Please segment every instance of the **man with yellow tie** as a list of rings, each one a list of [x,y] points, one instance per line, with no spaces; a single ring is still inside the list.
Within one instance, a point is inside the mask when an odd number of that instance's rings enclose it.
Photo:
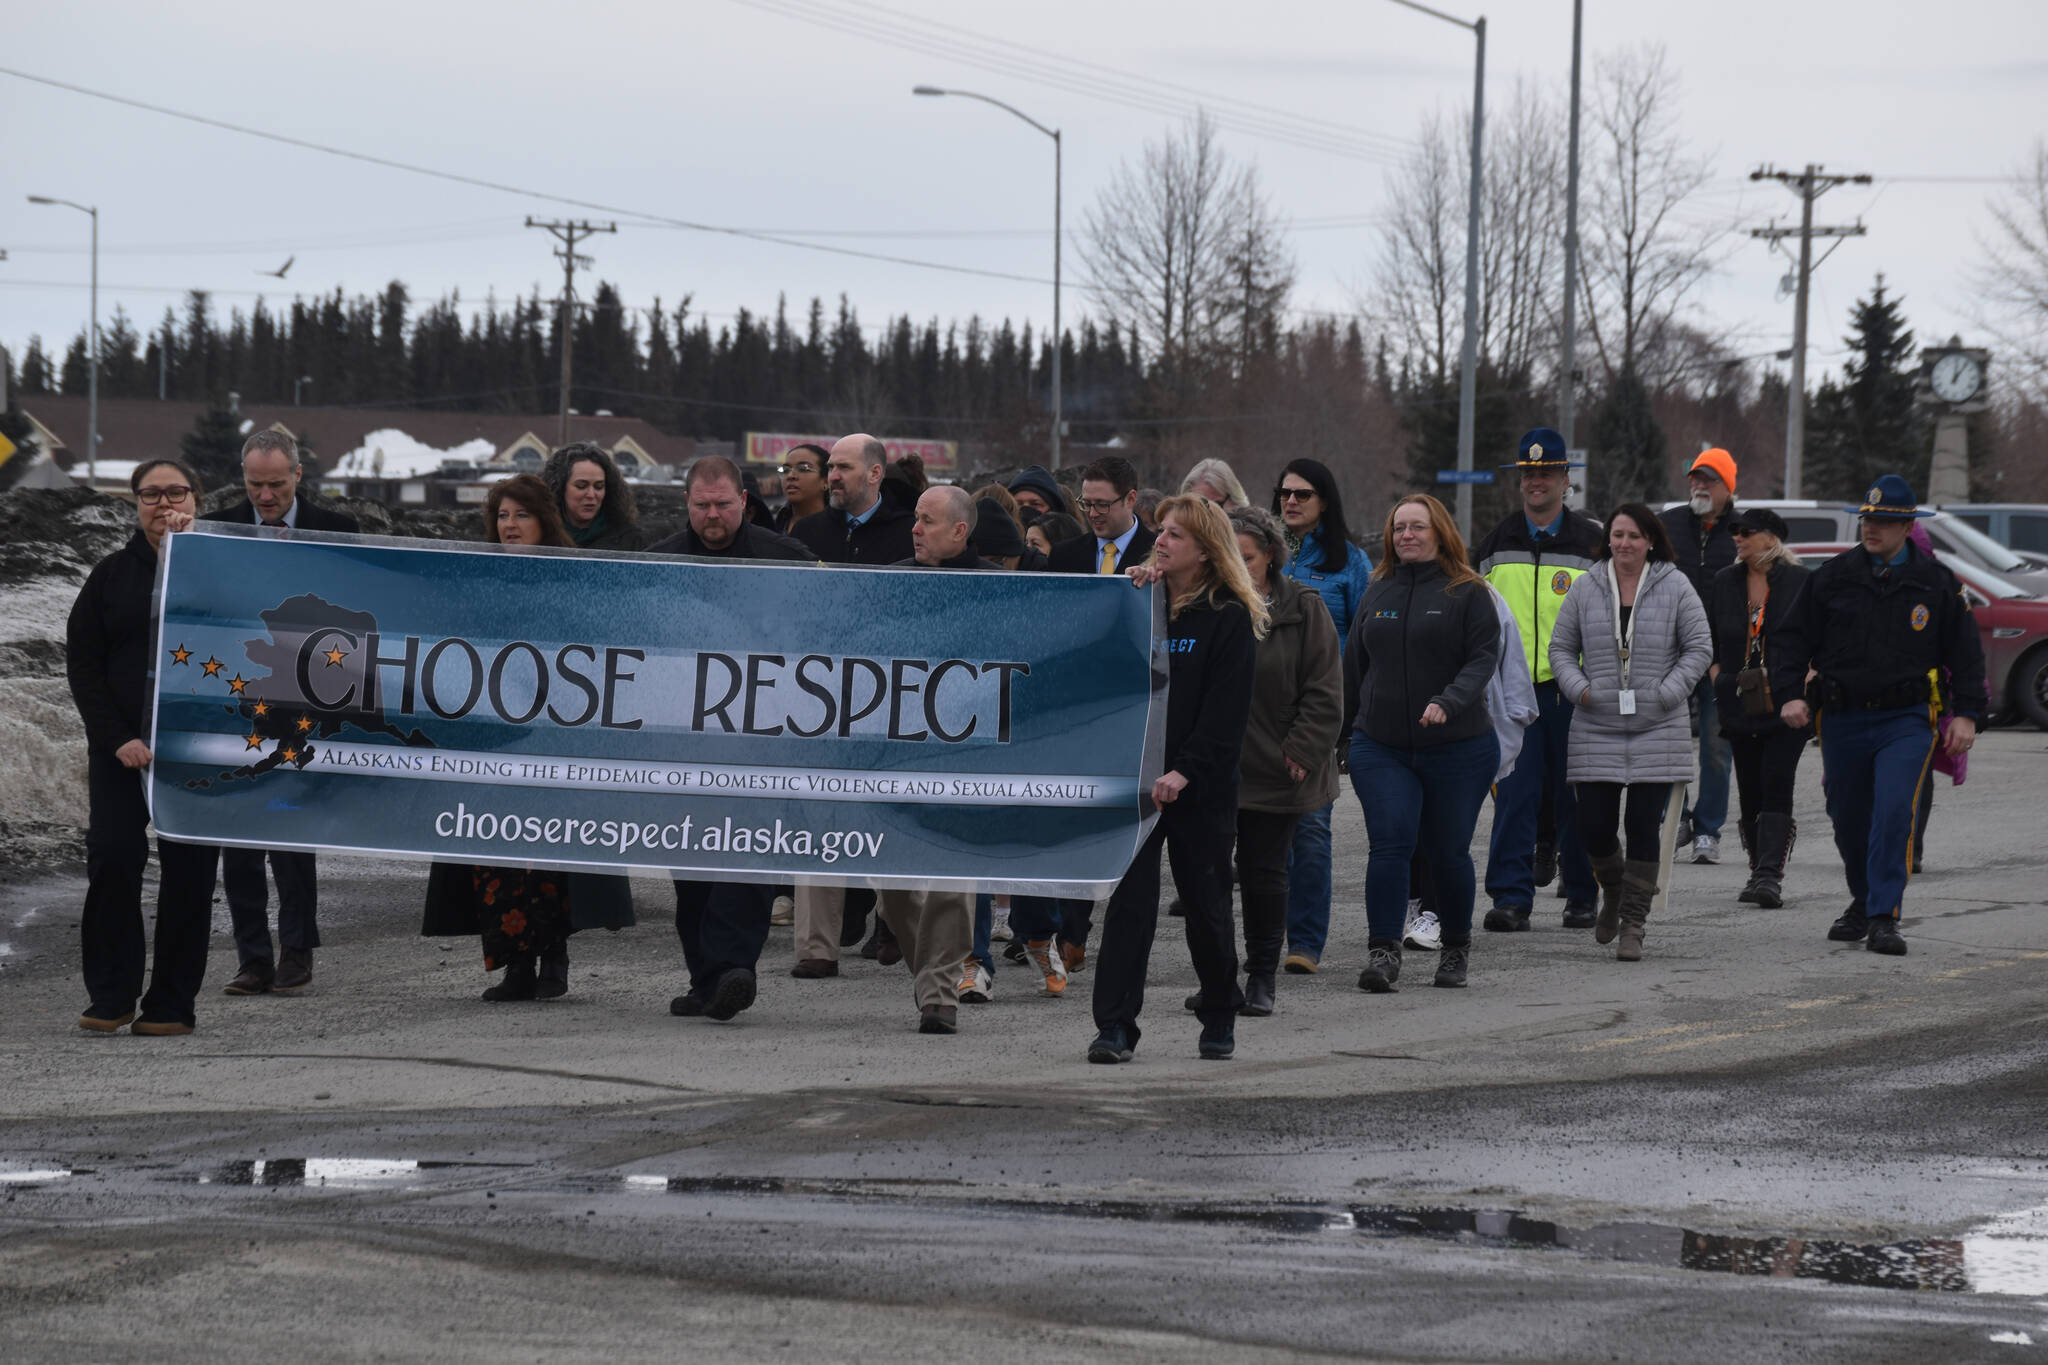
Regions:
[[[1148,557],[1155,537],[1135,516],[1137,477],[1132,464],[1121,457],[1107,456],[1086,467],[1082,476],[1080,507],[1093,533],[1055,544],[1050,555],[1050,568],[1056,572],[1113,574],[1123,572]]]

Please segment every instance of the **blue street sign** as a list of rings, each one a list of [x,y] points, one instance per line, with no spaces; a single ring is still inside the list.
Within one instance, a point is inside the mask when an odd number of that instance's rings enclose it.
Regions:
[[[1441,484],[1491,484],[1494,480],[1494,471],[1484,470],[1460,471],[1456,470],[1439,470],[1436,475],[1436,481]]]

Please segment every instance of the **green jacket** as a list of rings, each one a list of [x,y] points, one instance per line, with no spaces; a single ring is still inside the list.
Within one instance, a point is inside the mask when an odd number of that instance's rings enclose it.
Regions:
[[[1599,522],[1566,508],[1557,532],[1538,545],[1530,530],[1527,516],[1519,508],[1499,523],[1477,546],[1472,557],[1476,569],[1501,595],[1514,615],[1534,683],[1540,684],[1554,680],[1547,655],[1557,616],[1573,583],[1593,566],[1605,536]]]

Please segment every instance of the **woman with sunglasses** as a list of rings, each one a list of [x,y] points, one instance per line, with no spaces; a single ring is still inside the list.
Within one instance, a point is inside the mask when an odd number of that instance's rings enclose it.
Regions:
[[[1810,727],[1790,727],[1779,716],[1783,702],[1803,697],[1809,659],[1786,623],[1810,573],[1784,544],[1787,523],[1768,507],[1744,508],[1732,528],[1738,560],[1712,578],[1708,609],[1715,659],[1712,669],[1720,731],[1730,742],[1740,802],[1739,831],[1749,858],[1750,877],[1737,899],[1766,908],[1781,907],[1783,874],[1796,831],[1792,810],[1797,767],[1811,733]]]
[[[70,689],[85,729],[88,753],[89,823],[86,842],[88,887],[80,925],[88,1005],[77,1021],[83,1029],[110,1034],[132,1023],[132,1034],[173,1037],[194,1032],[196,996],[203,980],[219,856],[218,847],[157,838],[160,873],[154,941],[154,968],[143,992],[146,941],[140,900],[148,857],[146,773],[153,760],[151,724],[152,598],[164,536],[191,527],[203,489],[190,467],[175,459],[140,462],[130,478],[139,526],[125,545],[94,567],[74,604],[67,626],[67,670]]]
[[[1341,649],[1349,639],[1356,611],[1370,584],[1373,568],[1366,555],[1350,542],[1341,496],[1331,472],[1321,461],[1299,457],[1285,466],[1275,491],[1271,510],[1282,518],[1291,552],[1283,571],[1290,579],[1318,593],[1327,606]],[[1331,812],[1334,800],[1302,815],[1297,823],[1290,855],[1285,971],[1294,974],[1316,973],[1329,932],[1332,887]]]

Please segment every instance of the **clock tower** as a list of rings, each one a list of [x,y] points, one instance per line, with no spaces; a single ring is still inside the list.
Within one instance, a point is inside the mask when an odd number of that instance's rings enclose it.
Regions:
[[[1935,433],[1927,502],[1937,505],[1970,501],[1970,477],[1967,441],[1967,418],[1986,409],[1987,350],[1963,347],[1960,337],[1952,337],[1948,345],[1923,348],[1922,368],[1916,388],[1916,400],[1935,411]]]

